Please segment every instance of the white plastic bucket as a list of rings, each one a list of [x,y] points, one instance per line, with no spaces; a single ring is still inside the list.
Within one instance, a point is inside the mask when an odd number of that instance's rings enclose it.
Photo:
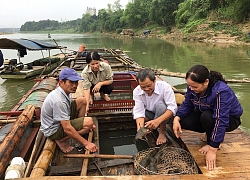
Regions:
[[[5,174],[5,179],[20,178],[22,178],[24,174],[24,171],[26,167],[25,163],[22,157],[16,157],[12,159],[11,163],[8,167]]]

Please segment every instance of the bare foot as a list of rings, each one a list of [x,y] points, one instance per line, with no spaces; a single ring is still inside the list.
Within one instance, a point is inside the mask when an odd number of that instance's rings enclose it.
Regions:
[[[166,143],[166,138],[165,134],[161,133],[160,132],[156,142],[156,145],[160,145],[164,143]]]
[[[110,101],[110,99],[108,95],[103,93],[100,93],[100,96],[106,101]]]
[[[94,94],[90,94],[90,97],[89,104],[93,104]]]
[[[96,125],[93,124],[92,129],[92,130],[96,129]]]
[[[203,154],[206,154],[208,151],[210,147],[210,145],[207,145],[203,146],[201,149],[197,150]]]
[[[201,137],[200,136],[201,141],[206,142],[207,140],[207,136],[205,132]]]
[[[60,140],[55,140],[55,141],[60,149],[61,149],[62,152],[67,153],[71,152],[74,148],[74,147],[69,145],[67,142],[68,141]]]

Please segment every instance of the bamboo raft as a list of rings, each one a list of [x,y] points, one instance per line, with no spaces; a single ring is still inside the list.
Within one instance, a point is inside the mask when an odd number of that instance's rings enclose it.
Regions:
[[[109,138],[109,132],[120,132],[120,136],[131,131],[134,136],[136,133],[136,125],[132,115],[132,109],[134,105],[132,98],[132,91],[137,85],[134,74],[131,71],[137,72],[142,67],[136,63],[120,50],[106,49],[98,49],[103,59],[108,60],[115,74],[114,79],[114,86],[115,88],[110,97],[111,101],[107,102],[102,100],[97,96],[93,104],[90,108],[89,114],[93,119],[97,129],[87,135],[86,139],[93,142],[99,147],[99,151],[95,154],[91,154],[83,148],[79,148],[73,140],[69,142],[76,147],[70,154],[65,154],[60,151],[54,142],[46,138],[39,132],[40,120],[40,109],[44,99],[50,91],[56,88],[58,82],[55,78],[60,70],[66,66],[72,67],[80,72],[86,65],[83,59],[68,59],[62,66],[57,68],[57,72],[37,80],[36,83],[10,112],[1,112],[0,115],[7,117],[1,120],[5,124],[9,122],[14,122],[13,128],[18,130],[21,138],[24,132],[30,129],[30,133],[18,155],[24,158],[27,165],[23,179],[49,180],[64,179],[70,179],[74,180],[91,179],[95,180],[104,179],[133,179],[183,179],[187,180],[200,179],[250,179],[250,168],[249,154],[250,138],[243,130],[239,129],[226,134],[224,142],[217,153],[217,168],[213,171],[208,171],[205,165],[205,155],[199,153],[198,149],[206,143],[200,140],[202,134],[184,130],[181,136],[181,140],[184,144],[186,149],[191,153],[200,171],[198,174],[152,175],[136,175],[134,169],[134,155],[130,154],[105,154],[100,151],[102,147],[101,142],[102,137],[105,133],[105,138]],[[8,135],[0,145],[1,153],[9,149],[4,149],[5,145],[14,149],[20,146],[19,140],[13,141],[7,140],[12,138]],[[14,151],[0,160],[0,178],[3,177],[6,168],[11,157],[16,153]],[[83,95],[80,82],[73,99]],[[181,104],[183,93],[175,89],[176,98],[180,98],[177,103]],[[20,126],[20,120],[27,117],[32,120],[28,122],[30,124]],[[116,141],[116,146],[122,146],[124,141]],[[150,146],[154,146],[153,140]],[[131,136],[130,133],[125,136]]]

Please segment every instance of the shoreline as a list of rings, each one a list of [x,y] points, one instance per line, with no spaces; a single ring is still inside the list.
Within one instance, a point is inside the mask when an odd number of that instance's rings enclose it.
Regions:
[[[215,35],[207,33],[205,33],[198,35],[191,33],[187,35],[185,35],[180,32],[172,32],[165,34],[158,34],[153,32],[145,37],[143,34],[127,35],[118,34],[112,33],[103,33],[101,34],[109,35],[115,37],[129,37],[127,38],[136,37],[144,37],[153,38],[153,37],[161,39],[167,41],[171,41],[176,40],[186,42],[191,42],[204,43],[214,45],[244,45],[249,46],[250,44],[250,42],[245,42],[240,40],[241,37],[239,36],[230,36],[226,34],[222,34],[222,33]]]
[[[151,38],[153,37],[168,41],[176,40],[186,42],[194,42],[205,43],[215,45],[244,45],[249,46],[250,44],[250,31],[248,34],[249,42],[247,42],[243,41],[241,36],[231,36],[227,34],[223,34],[222,32],[215,33],[210,31],[198,31],[194,33],[190,33],[186,35],[181,32],[181,31],[174,28],[171,32],[163,34],[159,32],[152,30],[152,33],[151,33],[147,35],[146,36],[141,33],[137,33],[142,31],[143,30],[138,30],[136,34],[130,35],[126,35],[113,33],[109,32],[99,33],[96,34],[107,35],[116,38],[121,38],[126,37],[130,38],[133,37],[146,37]],[[0,35],[12,34],[14,33],[10,33],[0,32]],[[55,32],[55,34],[60,34],[62,33]],[[53,35],[53,32],[49,33]],[[24,34],[26,33],[28,32],[24,32]],[[31,32],[29,33],[33,33],[35,32]],[[83,34],[87,34],[89,33],[85,33]],[[48,32],[43,32],[46,33]],[[73,33],[68,33],[71,34]]]

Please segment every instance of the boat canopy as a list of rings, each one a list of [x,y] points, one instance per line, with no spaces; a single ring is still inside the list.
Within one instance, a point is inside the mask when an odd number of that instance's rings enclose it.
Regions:
[[[38,40],[24,39],[16,39],[0,38],[0,49],[16,49],[20,51],[21,50],[27,50],[25,49],[32,50],[46,50],[55,49],[59,49],[66,48],[61,46],[51,44],[43,41]]]

